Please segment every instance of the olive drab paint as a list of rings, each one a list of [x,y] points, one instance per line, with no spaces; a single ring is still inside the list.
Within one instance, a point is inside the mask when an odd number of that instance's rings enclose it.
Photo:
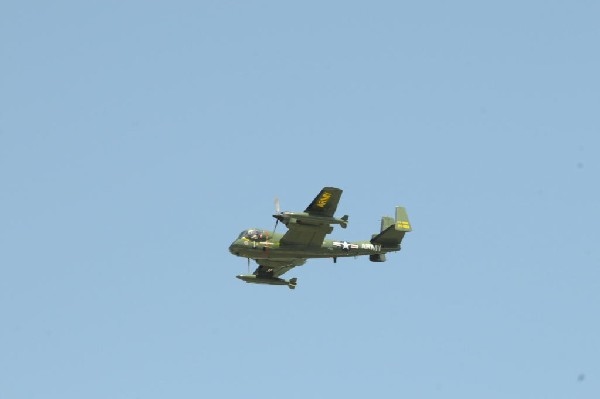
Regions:
[[[297,278],[287,280],[279,277],[293,268],[304,264],[308,258],[331,258],[334,262],[343,257],[368,256],[372,262],[386,262],[386,253],[399,251],[405,234],[413,230],[404,207],[396,207],[395,218],[387,216],[382,217],[380,231],[369,240],[354,242],[324,239],[326,235],[332,232],[334,224],[345,228],[348,223],[348,214],[338,219],[334,215],[342,193],[341,189],[333,187],[324,187],[303,212],[278,212],[272,216],[277,220],[273,232],[254,228],[244,230],[230,246],[228,251],[237,256],[252,259],[259,265],[253,274],[235,276],[247,283],[277,285],[287,285],[291,290],[297,287]],[[275,229],[280,221],[289,230],[284,233],[276,233]]]

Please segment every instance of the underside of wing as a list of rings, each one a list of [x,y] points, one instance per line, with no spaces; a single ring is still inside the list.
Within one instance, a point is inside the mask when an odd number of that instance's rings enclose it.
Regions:
[[[311,203],[306,209],[305,211],[311,215],[318,216],[333,217],[338,205],[343,190],[333,187],[324,187]]]
[[[291,246],[303,248],[317,248],[321,246],[326,235],[332,232],[333,229],[330,224],[337,221],[333,217],[337,208],[343,190],[333,187],[324,187],[309,205],[306,209],[304,214],[299,214],[296,216],[292,213],[288,221],[283,220],[288,228],[286,234],[282,237],[280,242],[282,246]]]
[[[266,259],[257,259],[256,261],[260,266],[255,270],[253,274],[259,277],[279,277],[293,268],[304,264],[306,260],[304,259],[280,259],[276,260]]]
[[[328,225],[312,225],[290,224],[288,226],[288,230],[280,241],[281,245],[286,246],[294,246],[310,248],[317,248],[322,246],[325,236],[334,229]]]

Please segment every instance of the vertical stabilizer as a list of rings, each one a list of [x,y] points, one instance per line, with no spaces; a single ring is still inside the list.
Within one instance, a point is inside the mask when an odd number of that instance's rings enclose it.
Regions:
[[[387,216],[383,216],[381,220],[381,223],[380,232],[382,232],[391,226],[392,226],[395,224],[395,220],[391,217]]]
[[[396,230],[401,231],[408,232],[412,231],[412,230],[408,217],[407,213],[405,208],[401,207],[396,207]]]
[[[390,250],[398,250],[406,232],[412,231],[406,210],[402,207],[396,207],[396,216],[395,221],[393,218],[386,216],[382,217],[381,224],[381,231],[371,239],[371,242],[375,244],[381,245],[383,249]]]

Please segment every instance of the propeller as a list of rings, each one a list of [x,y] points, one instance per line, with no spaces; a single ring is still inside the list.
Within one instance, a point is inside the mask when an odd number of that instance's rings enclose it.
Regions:
[[[275,207],[275,215],[279,215],[281,213],[280,206],[280,202],[278,197],[275,197],[274,203]],[[275,235],[275,231],[278,225],[279,219],[276,218],[275,226],[274,227],[273,232],[273,236]]]
[[[247,258],[247,264],[248,270],[248,274],[250,274],[250,258]]]
[[[280,202],[278,197],[275,197],[274,201],[275,205],[275,210],[276,214],[279,214],[280,212]]]

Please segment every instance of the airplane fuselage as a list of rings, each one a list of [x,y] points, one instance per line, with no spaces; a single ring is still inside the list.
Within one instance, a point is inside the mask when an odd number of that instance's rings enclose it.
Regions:
[[[320,247],[308,248],[305,246],[296,246],[287,244],[284,246],[280,246],[280,240],[283,234],[273,234],[268,231],[260,230],[263,236],[256,239],[239,238],[233,242],[229,248],[230,252],[237,256],[253,259],[267,259],[314,258],[329,258],[348,257],[379,254],[385,253],[391,250],[390,248],[383,249],[381,245],[374,244],[369,241],[360,241],[352,242],[333,240],[324,240]]]

